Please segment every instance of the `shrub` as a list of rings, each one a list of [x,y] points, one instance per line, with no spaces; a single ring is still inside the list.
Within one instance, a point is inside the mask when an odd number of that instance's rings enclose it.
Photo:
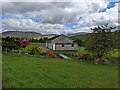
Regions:
[[[28,55],[29,54],[35,55],[33,54],[45,55],[46,54],[46,50],[42,49],[43,48],[35,47],[36,46],[27,48]]]
[[[93,61],[94,60],[94,56],[89,54],[85,54],[85,60],[89,61]]]
[[[52,58],[56,58],[57,56],[54,52],[50,52],[49,51],[48,56]]]
[[[38,51],[39,54],[42,55],[46,55],[47,51],[41,48],[39,48]]]
[[[77,39],[73,41],[75,42],[79,45],[77,46],[83,46],[83,41],[79,39]]]
[[[22,40],[20,41],[21,47],[25,47],[24,48],[29,44],[31,43],[27,40]]]

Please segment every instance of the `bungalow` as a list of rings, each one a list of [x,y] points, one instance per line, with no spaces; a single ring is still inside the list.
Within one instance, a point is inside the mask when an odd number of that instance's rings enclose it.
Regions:
[[[60,51],[77,51],[78,45],[77,43],[73,42],[73,40],[72,40],[66,36],[62,35],[58,35],[58,36],[53,37],[47,40],[46,42],[46,46],[48,49]]]

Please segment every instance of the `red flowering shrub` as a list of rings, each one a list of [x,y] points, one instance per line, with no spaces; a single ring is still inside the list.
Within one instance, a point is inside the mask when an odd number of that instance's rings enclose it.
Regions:
[[[52,58],[56,58],[57,56],[54,52],[50,52],[49,51],[48,56]]]
[[[27,40],[22,40],[20,41],[21,47],[25,47],[24,48],[29,44],[31,43]]]

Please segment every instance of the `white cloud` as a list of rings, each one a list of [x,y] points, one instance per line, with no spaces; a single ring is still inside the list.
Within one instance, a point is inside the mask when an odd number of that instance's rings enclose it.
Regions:
[[[116,3],[115,7],[111,8],[106,10],[106,12],[100,12],[102,13],[97,12],[89,15],[88,16],[83,18],[82,20],[77,23],[80,25],[76,26],[77,28],[86,27],[91,27],[99,25],[109,24],[109,26],[117,26],[118,24],[118,3]]]
[[[80,0],[78,1],[80,2],[75,2],[79,0],[72,0],[71,0],[71,2],[43,2],[39,3],[35,2],[18,2],[20,3],[15,2],[3,3],[2,7],[3,13],[3,15],[11,14],[14,15],[12,14],[16,15],[15,14],[22,16],[22,15],[26,14],[29,16],[34,17],[38,15],[40,15],[44,18],[44,22],[47,23],[56,23],[54,24],[59,23],[59,24],[63,23],[66,23],[75,22],[79,17],[84,16],[85,16],[92,13],[97,12],[102,9],[107,7],[107,2],[104,1],[106,0]],[[21,15],[19,14],[23,14]]]
[[[73,33],[82,31],[90,31],[89,28],[89,27],[93,27],[93,26],[102,24],[106,23],[110,23],[112,26],[116,26],[118,18],[117,15],[117,10],[118,4],[113,8],[109,9],[105,12],[103,12],[99,13],[99,11],[106,8],[108,3],[108,1],[104,0],[72,0],[68,2],[54,2],[54,0],[52,0],[53,2],[13,2],[2,3],[2,8],[3,12],[2,15],[5,16],[9,16],[10,18],[3,20],[3,29],[6,30],[22,30],[26,31],[27,30],[31,30],[42,33],[58,33],[56,34],[63,33]],[[73,26],[77,28],[75,30],[69,29],[63,25],[67,23],[72,23],[77,22],[77,20],[81,17],[83,18],[79,21],[77,26]],[[41,23],[36,22],[32,19],[30,18],[34,18],[37,16],[41,16],[41,17],[43,20],[43,22]]]
[[[4,30],[7,31],[10,29],[11,30],[16,30],[20,31],[18,30],[22,31],[20,30],[24,31],[26,30],[30,31],[28,30],[33,31],[40,32],[44,34],[44,33],[48,33],[46,34],[50,33],[54,33],[58,34],[59,32],[59,30],[61,30],[65,28],[64,25],[60,24],[48,24],[50,23],[46,24],[39,24],[30,19],[5,19],[7,20],[3,20],[2,25],[3,23]]]

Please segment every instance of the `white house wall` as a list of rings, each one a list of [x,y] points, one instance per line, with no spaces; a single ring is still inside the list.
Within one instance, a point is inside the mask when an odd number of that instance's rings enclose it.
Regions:
[[[76,43],[72,48],[72,45],[70,44],[65,44],[63,48],[62,45],[56,45],[56,50],[73,50],[73,51],[78,49],[78,45]]]
[[[52,47],[53,43],[47,42],[46,41],[47,45],[47,48],[52,49]]]

